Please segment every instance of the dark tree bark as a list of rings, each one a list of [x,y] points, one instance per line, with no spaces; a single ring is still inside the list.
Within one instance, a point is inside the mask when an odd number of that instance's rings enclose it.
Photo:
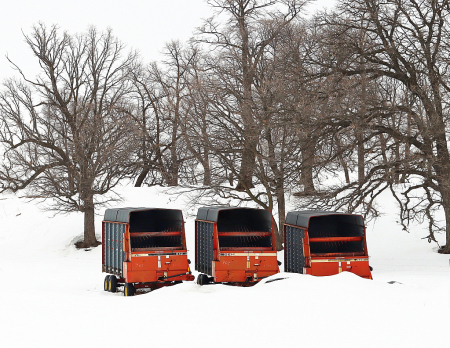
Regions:
[[[448,0],[440,1],[419,2],[412,0],[401,1],[389,0],[382,2],[374,0],[341,0],[338,7],[339,12],[328,18],[327,23],[331,29],[329,47],[340,48],[341,55],[346,55],[348,64],[329,66],[341,75],[352,76],[366,74],[371,80],[397,82],[397,96],[393,95],[388,101],[374,105],[371,111],[372,120],[378,117],[380,122],[368,122],[366,131],[370,131],[372,135],[383,134],[403,148],[408,149],[410,155],[400,158],[395,152],[398,147],[393,143],[391,159],[388,164],[373,165],[364,181],[364,188],[371,191],[388,172],[407,178],[414,177],[417,184],[409,185],[403,193],[401,220],[405,223],[419,216],[425,216],[430,220],[428,240],[435,240],[435,232],[441,229],[437,224],[434,215],[439,206],[445,213],[446,246],[441,251],[450,254],[450,227],[448,215],[450,208],[448,200],[450,183],[450,157],[446,136],[448,132],[447,111],[449,107],[450,88],[448,76],[450,65],[448,58],[450,51],[450,5]],[[399,124],[389,122],[392,113],[402,116]],[[354,40],[355,37],[361,37],[362,33],[366,40]],[[414,103],[404,102],[409,98],[414,98]]]
[[[198,40],[221,48],[225,60],[218,60],[214,70],[221,70],[217,75],[226,78],[229,86],[233,86],[231,90],[227,88],[228,92],[236,102],[237,108],[242,124],[242,146],[240,150],[241,155],[239,167],[235,172],[238,182],[235,190],[244,191],[254,188],[253,179],[256,163],[256,151],[261,129],[257,124],[257,118],[255,114],[254,85],[257,66],[264,55],[267,48],[280,34],[284,28],[296,18],[306,1],[302,0],[295,0],[287,2],[275,0],[208,0],[209,4],[220,12],[225,12],[229,17],[228,23],[224,28],[220,28],[212,19],[208,20],[200,30],[201,36]],[[262,39],[257,35],[258,27],[264,22],[263,18],[268,21],[272,20],[275,27],[270,34]],[[236,107],[227,107],[226,109],[236,109]]]
[[[365,179],[365,156],[364,141],[364,137],[362,129],[358,127],[355,131],[356,138],[357,156],[358,181],[361,184],[363,184]]]
[[[301,154],[302,152],[301,170],[300,183],[303,187],[303,194],[314,194],[316,191],[314,184],[313,177],[313,170],[315,166],[314,162],[315,158],[316,147],[317,141],[312,137],[302,143]]]
[[[31,35],[25,36],[25,40],[40,65],[41,74],[33,80],[27,78],[17,65],[13,66],[23,75],[21,80],[10,79],[5,85],[6,91],[0,95],[0,114],[1,126],[0,139],[8,156],[0,168],[0,183],[1,191],[27,189],[27,197],[40,200],[51,199],[51,209],[64,212],[79,211],[84,213],[85,222],[84,240],[79,243],[79,247],[91,247],[99,244],[95,237],[94,220],[95,206],[105,202],[114,197],[106,195],[122,178],[131,176],[134,170],[131,154],[135,144],[135,130],[133,120],[129,117],[125,97],[129,92],[128,72],[137,57],[131,53],[123,57],[124,47],[110,32],[99,33],[94,29],[83,35],[71,36],[66,33],[60,34],[57,27],[47,28],[42,24],[35,27]]]
[[[142,168],[141,172],[137,178],[135,183],[135,187],[140,187],[143,185],[144,181],[148,174],[149,174],[150,170],[147,165],[143,168]]]
[[[339,163],[343,169],[345,178],[345,181],[348,185],[350,182],[350,177],[348,165],[344,158],[343,154],[343,150],[341,144],[341,140],[340,142],[339,136],[335,136],[333,140],[336,146],[337,150],[337,155]]]
[[[81,209],[84,214],[84,238],[83,242],[78,244],[77,247],[86,248],[96,246],[101,243],[96,240],[95,233],[95,226],[94,222],[95,218],[95,207],[92,193],[86,197],[84,201]]]

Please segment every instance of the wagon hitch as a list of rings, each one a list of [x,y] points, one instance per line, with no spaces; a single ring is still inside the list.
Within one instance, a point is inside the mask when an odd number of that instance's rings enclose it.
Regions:
[[[166,276],[162,276],[158,278],[159,281],[163,281],[163,280],[177,277],[185,275],[191,274],[191,272],[185,272],[187,273],[176,274],[178,275]]]
[[[250,276],[246,278],[245,283],[249,283],[254,282],[267,278],[267,276],[265,277],[252,277]]]

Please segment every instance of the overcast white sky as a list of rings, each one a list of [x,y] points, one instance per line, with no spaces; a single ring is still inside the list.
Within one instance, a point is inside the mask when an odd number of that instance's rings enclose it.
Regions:
[[[0,80],[9,77],[14,73],[5,57],[7,55],[21,67],[31,69],[34,60],[30,52],[25,45],[22,31],[29,34],[34,23],[42,22],[49,26],[57,23],[61,28],[71,33],[84,32],[91,24],[102,30],[111,27],[115,35],[130,48],[138,49],[141,53],[144,61],[148,62],[160,59],[160,52],[166,42],[175,39],[182,41],[188,40],[195,29],[201,25],[203,19],[208,17],[212,14],[205,0],[76,0],[69,1],[60,0],[4,0],[2,4],[0,15]],[[333,5],[336,0],[315,0],[314,8]]]

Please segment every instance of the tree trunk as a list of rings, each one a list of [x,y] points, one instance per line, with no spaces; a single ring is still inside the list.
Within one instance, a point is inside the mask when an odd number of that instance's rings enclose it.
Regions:
[[[361,75],[361,98],[362,106],[360,116],[360,120],[357,122],[355,131],[356,135],[357,145],[357,150],[358,182],[360,185],[364,183],[365,177],[365,161],[364,154],[365,156],[364,141],[364,120],[366,116],[367,110],[366,106],[367,98],[367,88],[366,84],[367,80],[367,76],[365,70],[365,66],[364,62],[361,56],[361,64],[364,70],[364,71]],[[363,46],[365,33],[364,30],[361,34],[362,36],[360,39]]]
[[[386,152],[387,146],[387,140],[384,136],[384,134],[380,134],[379,138],[380,142],[380,149],[383,161],[383,164],[387,166],[389,165],[389,163],[387,155],[387,150]],[[392,183],[392,177],[390,171],[386,171],[385,175],[386,177],[386,181],[390,183]]]
[[[410,143],[406,143],[405,146],[404,158],[405,158],[404,162],[404,166],[407,171],[408,167],[409,169],[409,164],[411,151],[411,147]],[[408,113],[407,118],[407,136],[410,137],[411,135],[411,115],[412,114]],[[400,179],[400,183],[405,183],[407,175],[405,170]]]
[[[401,162],[400,146],[398,142],[395,145],[395,152],[396,162],[399,163]],[[396,184],[399,184],[400,180],[400,175],[398,169],[399,168],[395,168],[393,173],[392,174],[393,178],[393,182]]]
[[[78,242],[76,245],[77,248],[86,248],[95,247],[101,244],[101,242],[97,241],[95,234],[95,212],[93,196],[92,194],[87,194],[85,199],[83,202],[83,206],[82,210],[84,214],[84,239],[82,243]]]
[[[171,163],[169,169],[169,179],[168,186],[178,186],[178,179],[180,163],[177,153],[178,141],[178,125],[180,118],[176,109],[175,116],[175,120],[173,124],[172,135],[172,139],[170,149],[170,157]],[[177,102],[176,108],[178,108],[178,100]]]
[[[442,208],[444,209],[445,221],[445,245],[443,246],[439,249],[439,253],[444,254],[450,254],[450,189],[446,189],[445,187],[441,190],[442,204]],[[430,235],[431,239],[434,239],[434,235],[432,231],[430,231]]]
[[[348,166],[343,156],[343,153],[339,138],[339,136],[336,136],[335,138],[335,142],[337,147],[338,157],[339,162],[342,167],[343,168],[346,182],[348,185],[350,182],[350,178]]]
[[[244,141],[245,141],[242,157],[241,165],[238,179],[238,183],[235,189],[239,191],[244,191],[247,189],[254,188],[252,180],[255,166],[255,162],[256,142],[253,136],[247,136]]]
[[[239,179],[236,190],[241,191],[254,187],[252,180],[255,167],[256,164],[255,159],[257,143],[256,129],[253,117],[252,102],[252,85],[254,81],[254,74],[251,55],[249,47],[249,33],[245,15],[245,11],[242,6],[238,20],[240,33],[242,41],[241,51],[242,73],[242,85],[243,91],[241,105],[242,118],[244,129],[243,140],[244,142],[241,165],[239,173]]]
[[[358,170],[358,179],[359,185],[363,183],[365,179],[365,172],[364,147],[364,143],[363,134],[362,130],[357,128],[356,130],[357,148],[357,156],[358,164],[357,162]]]
[[[301,151],[302,153],[301,172],[300,183],[303,187],[304,193],[315,193],[316,191],[314,186],[313,177],[313,173],[315,154],[315,150],[316,142],[314,139],[310,138],[308,142],[305,141]]]
[[[278,217],[279,222],[278,226],[279,226],[278,232],[276,236],[276,245],[277,251],[279,251],[283,250],[284,236],[284,232],[285,216],[286,212],[285,201],[285,196],[284,191],[282,188],[281,190],[277,190],[277,195]]]
[[[209,157],[208,153],[205,153],[205,158],[202,162],[203,168],[204,168],[203,185],[204,186],[208,187],[211,186],[211,170],[209,161]]]
[[[436,173],[437,179],[439,182],[441,198],[446,221],[446,244],[441,252],[446,254],[450,254],[450,180],[449,176],[450,168],[450,157],[445,130],[445,126],[442,121],[444,119],[441,115],[440,122],[437,122],[440,130],[438,134],[434,138],[436,142],[436,151],[438,160],[433,165]]]
[[[168,186],[178,186],[178,181],[179,163],[178,158],[176,153],[176,149],[171,149],[171,162],[172,162],[169,168],[169,178],[168,183],[167,181]]]
[[[232,172],[229,172],[231,173],[227,175],[228,183],[229,181],[230,186],[233,186],[234,184],[234,177]]]
[[[144,168],[141,172],[141,173],[138,177],[135,184],[135,187],[141,187],[145,179],[149,172],[149,168]]]
[[[446,245],[442,247],[443,248],[438,251],[441,253],[446,254],[450,254],[450,196],[446,194],[446,196],[442,195],[443,199],[442,200],[442,206],[444,210],[446,225]]]

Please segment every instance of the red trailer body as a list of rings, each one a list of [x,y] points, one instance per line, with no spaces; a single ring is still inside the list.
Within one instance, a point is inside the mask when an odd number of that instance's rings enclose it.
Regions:
[[[284,267],[286,272],[303,273],[318,276],[325,276],[337,274],[347,270],[364,278],[372,279],[366,242],[366,231],[363,218],[358,215],[319,211],[294,211],[287,214],[284,229],[285,250]]]
[[[229,283],[237,285],[251,285],[264,278],[279,272],[275,240],[273,218],[269,211],[259,209],[226,207],[203,207],[198,210],[195,228],[196,248],[196,270],[202,273],[197,279],[197,283],[201,285],[212,282],[223,283]]]
[[[181,210],[171,209],[147,208],[120,208],[106,210],[104,220],[102,224],[102,271],[111,274],[105,278],[105,290],[115,292],[118,285],[124,285],[124,292],[126,296],[134,294],[136,288],[149,288],[153,289],[178,283],[182,281],[191,281],[195,279],[191,273],[187,256],[185,237],[184,223]]]

